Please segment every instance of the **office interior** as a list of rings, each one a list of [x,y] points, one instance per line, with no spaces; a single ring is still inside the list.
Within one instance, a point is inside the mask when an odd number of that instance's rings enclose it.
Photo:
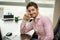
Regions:
[[[8,38],[8,40],[10,39],[11,40],[21,40],[20,26],[24,15],[26,12],[26,7],[27,3],[33,1],[31,2],[36,2],[39,8],[39,13],[42,15],[46,16],[51,20],[53,25],[53,29],[54,29],[57,23],[58,19],[60,15],[60,5],[59,4],[60,0],[0,0],[0,27],[2,38],[3,40],[7,40],[5,39]],[[5,20],[4,15],[13,15],[14,17],[10,19],[6,19]],[[25,34],[31,36],[32,36],[34,32],[34,30],[32,30],[27,33]],[[6,34],[9,32],[13,33],[12,34],[12,36],[10,37],[6,37]],[[16,17],[18,17],[18,21],[16,21]],[[27,25],[29,24],[28,22]],[[24,34],[23,37],[24,39]]]

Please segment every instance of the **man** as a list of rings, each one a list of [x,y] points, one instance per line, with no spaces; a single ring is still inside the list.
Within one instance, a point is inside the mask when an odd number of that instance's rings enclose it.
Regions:
[[[52,24],[50,20],[49,19],[49,18],[39,15],[38,8],[37,4],[33,2],[29,2],[26,7],[27,11],[27,14],[24,15],[23,20],[21,24],[21,33],[23,34],[33,29],[36,33],[38,35],[38,39],[36,40],[53,40],[54,35],[53,34]],[[29,25],[26,26],[26,22],[29,18],[33,18],[35,19],[31,21]]]

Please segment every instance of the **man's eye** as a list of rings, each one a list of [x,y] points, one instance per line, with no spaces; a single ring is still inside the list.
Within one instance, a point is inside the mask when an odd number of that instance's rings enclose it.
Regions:
[[[34,9],[31,10],[34,11]]]
[[[27,11],[30,12],[30,10]]]

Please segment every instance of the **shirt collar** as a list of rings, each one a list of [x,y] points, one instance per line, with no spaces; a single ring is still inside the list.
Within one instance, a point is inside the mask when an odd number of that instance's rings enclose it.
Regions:
[[[36,22],[39,20],[40,20],[41,17],[39,13],[35,19],[35,23]]]

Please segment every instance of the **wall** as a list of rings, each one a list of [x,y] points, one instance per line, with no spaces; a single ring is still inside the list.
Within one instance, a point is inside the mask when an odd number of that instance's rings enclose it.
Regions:
[[[0,7],[0,18],[2,18],[3,12],[4,8],[3,10],[3,7]]]
[[[56,0],[55,3],[54,13],[53,24],[54,29],[55,28],[58,18],[60,15],[60,0]]]

